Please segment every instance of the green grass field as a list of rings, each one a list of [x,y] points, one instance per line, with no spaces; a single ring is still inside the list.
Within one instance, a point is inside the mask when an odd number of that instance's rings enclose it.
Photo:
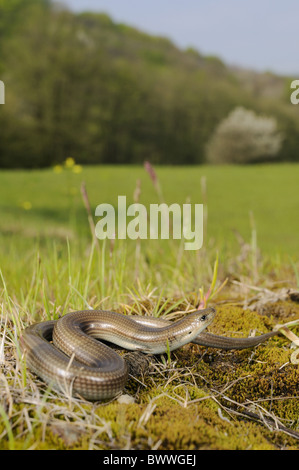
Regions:
[[[246,240],[250,240],[252,227],[251,217],[253,217],[261,249],[269,254],[282,253],[295,254],[298,249],[298,238],[299,220],[297,216],[299,201],[298,181],[299,173],[299,165],[283,164],[279,165],[251,166],[245,167],[231,166],[211,167],[207,166],[191,167],[160,167],[157,171],[165,201],[169,204],[173,202],[184,203],[189,198],[192,203],[204,203],[208,205],[208,220],[206,246],[212,241],[220,248],[228,246],[232,249],[236,249],[236,240],[232,230],[237,230]],[[105,201],[116,205],[118,195],[127,195],[128,203],[132,203],[137,179],[141,179],[141,192],[140,201],[144,204],[160,202],[151,181],[142,167],[100,167],[86,167],[78,175],[67,169],[58,174],[51,170],[29,171],[4,171],[0,173],[1,232],[5,234],[17,233],[22,236],[37,235],[41,233],[45,236],[50,232],[51,236],[70,233],[81,235],[87,232],[86,216],[80,193],[80,182],[85,180],[92,208]]]
[[[1,371],[0,448],[162,448],[170,449],[215,448],[295,448],[298,441],[287,435],[274,434],[261,424],[252,421],[246,423],[234,414],[237,402],[247,409],[253,401],[265,414],[274,413],[286,426],[295,430],[298,424],[298,403],[295,399],[299,368],[289,363],[290,343],[280,336],[257,349],[230,353],[189,349],[173,355],[171,364],[163,357],[156,365],[157,373],[131,381],[126,392],[135,399],[128,405],[114,403],[104,406],[64,397],[48,390],[31,374],[27,373],[18,349],[18,337],[22,328],[35,321],[55,318],[69,311],[84,308],[113,308],[126,313],[176,316],[195,307],[212,282],[215,259],[219,256],[216,288],[228,279],[226,286],[210,301],[220,309],[212,329],[215,333],[248,335],[254,327],[259,334],[279,323],[298,319],[299,310],[293,302],[283,302],[260,313],[243,309],[243,300],[256,294],[255,289],[299,288],[299,217],[299,165],[286,164],[243,167],[160,167],[156,169],[161,189],[159,194],[144,167],[76,167],[29,171],[1,171],[0,176],[0,295],[1,317],[0,358]],[[128,240],[102,241],[93,240],[87,212],[80,189],[85,181],[92,214],[99,203],[110,203],[116,206],[118,195],[127,195],[128,205],[133,202],[137,181],[141,181],[139,201],[147,206],[163,200],[167,203],[205,203],[204,245],[200,251],[184,251],[179,240],[144,240],[140,243]],[[201,431],[197,437],[196,421],[193,416],[198,416]]]

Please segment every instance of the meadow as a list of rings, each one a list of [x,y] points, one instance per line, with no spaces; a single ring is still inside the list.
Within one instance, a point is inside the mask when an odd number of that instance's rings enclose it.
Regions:
[[[252,220],[256,228],[261,249],[268,254],[294,254],[298,248],[298,235],[299,222],[296,214],[299,199],[298,186],[299,166],[295,164],[276,164],[278,165],[237,166],[159,167],[157,171],[165,202],[169,204],[173,202],[184,203],[188,198],[193,203],[203,203],[208,206],[208,221],[206,246],[212,238],[220,249],[222,246],[235,249],[235,237],[233,231],[237,230],[247,240],[251,238]],[[47,232],[61,229],[80,236],[87,233],[86,216],[80,193],[80,182],[85,181],[92,208],[105,201],[116,205],[118,195],[127,195],[128,203],[132,203],[137,180],[140,180],[140,201],[144,204],[159,202],[159,198],[151,181],[142,166],[97,166],[92,166],[73,171],[65,169],[59,173],[60,169],[21,171],[4,171],[0,172],[1,232],[5,234],[16,233],[25,238],[29,233],[46,237]]]
[[[299,288],[299,217],[299,164],[236,166],[156,167],[156,179],[150,176],[142,166],[79,166],[69,159],[64,166],[41,170],[0,171],[0,288],[1,322],[0,357],[1,371],[0,448],[181,449],[212,448],[222,449],[267,448],[296,448],[298,441],[298,367],[290,362],[290,342],[280,335],[253,350],[225,352],[192,345],[168,357],[157,358],[148,373],[131,380],[126,391],[130,401],[126,403],[115,401],[107,405],[90,403],[53,393],[25,368],[18,346],[18,338],[23,327],[35,321],[54,319],[68,311],[84,308],[112,308],[124,313],[178,316],[190,311],[202,302],[217,306],[218,315],[210,330],[219,334],[248,335],[254,330],[261,334],[277,324],[298,319],[299,309],[296,302],[285,295],[256,308],[246,308],[246,302],[258,293]],[[117,195],[126,195],[129,204],[137,200],[147,206],[154,202],[204,204],[204,243],[200,251],[184,251],[181,240],[112,240],[100,241],[93,237],[94,212],[97,205],[105,202],[117,206]],[[82,195],[83,181],[87,192]]]

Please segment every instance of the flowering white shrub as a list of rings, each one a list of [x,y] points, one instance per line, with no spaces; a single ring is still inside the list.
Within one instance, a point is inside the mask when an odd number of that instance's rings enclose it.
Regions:
[[[253,111],[245,109],[241,107],[237,107],[218,125],[207,147],[207,160],[211,163],[250,163],[264,160],[275,157],[281,148],[282,142],[282,135],[278,132],[276,120],[272,117],[258,116]]]

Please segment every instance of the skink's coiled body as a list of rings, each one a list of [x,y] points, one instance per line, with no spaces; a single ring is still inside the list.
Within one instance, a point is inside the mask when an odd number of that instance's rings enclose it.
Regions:
[[[212,307],[189,314],[181,320],[174,322],[167,322],[157,319],[147,319],[137,316],[131,317],[108,311],[91,310],[74,312],[66,315],[57,321],[49,321],[30,326],[23,331],[20,342],[21,347],[25,354],[28,367],[45,381],[55,388],[72,394],[79,395],[89,400],[107,399],[115,396],[123,390],[128,375],[126,363],[117,353],[96,339],[108,341],[127,349],[141,351],[147,353],[158,354],[176,349],[187,343],[192,342],[213,320],[216,312]],[[50,343],[52,338],[54,345]]]

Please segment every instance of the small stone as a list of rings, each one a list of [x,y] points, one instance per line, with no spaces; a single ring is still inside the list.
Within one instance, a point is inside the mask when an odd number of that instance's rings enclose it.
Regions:
[[[124,394],[122,395],[117,399],[118,403],[123,404],[131,404],[135,402],[135,401],[134,397],[131,396],[127,394]]]

